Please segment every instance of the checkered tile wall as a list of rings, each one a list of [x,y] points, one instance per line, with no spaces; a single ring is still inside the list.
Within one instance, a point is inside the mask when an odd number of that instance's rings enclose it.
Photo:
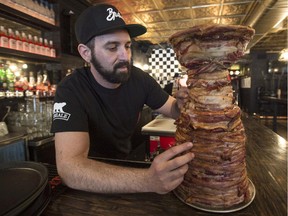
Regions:
[[[149,63],[151,68],[151,72],[150,75],[154,77],[161,86],[163,87],[171,81],[172,81],[175,74],[175,73],[179,73],[180,76],[181,72],[180,67],[178,60],[177,62],[176,56],[173,49],[169,48],[165,48],[167,49],[153,49],[149,58]]]

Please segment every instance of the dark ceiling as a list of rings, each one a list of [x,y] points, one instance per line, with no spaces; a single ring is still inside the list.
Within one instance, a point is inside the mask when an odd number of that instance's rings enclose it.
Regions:
[[[138,41],[145,41],[149,43],[156,44],[167,43],[168,37],[174,33],[195,25],[208,23],[240,25],[247,25],[255,28],[256,33],[254,38],[248,46],[248,49],[259,50],[276,53],[287,47],[287,30],[288,0],[86,0],[89,4],[109,3],[114,5],[119,9],[127,23],[140,23],[147,27],[147,33],[137,38]]]

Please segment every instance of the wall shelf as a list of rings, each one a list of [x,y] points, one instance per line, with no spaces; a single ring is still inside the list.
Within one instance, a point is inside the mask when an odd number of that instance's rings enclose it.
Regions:
[[[56,58],[51,57],[47,56],[41,55],[36,54],[22,51],[12,49],[0,47],[0,56],[12,59],[12,58],[21,60],[25,60],[37,62],[45,62],[56,63],[60,62],[60,59],[56,57]]]
[[[29,14],[22,11],[27,11],[28,9],[21,11],[22,10],[17,10],[9,6],[12,4],[7,1],[7,0],[2,3],[0,3],[0,7],[1,17],[3,17],[14,21],[19,22],[23,24],[29,24],[29,26],[39,29],[51,30],[60,28],[55,24],[55,21],[44,20],[44,19],[36,15],[34,15],[32,11],[29,11]]]

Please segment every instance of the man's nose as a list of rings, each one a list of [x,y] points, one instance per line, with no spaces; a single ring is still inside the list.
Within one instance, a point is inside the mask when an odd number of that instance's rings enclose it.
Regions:
[[[118,55],[120,60],[126,60],[130,59],[131,52],[130,49],[122,48],[121,50],[120,48]]]

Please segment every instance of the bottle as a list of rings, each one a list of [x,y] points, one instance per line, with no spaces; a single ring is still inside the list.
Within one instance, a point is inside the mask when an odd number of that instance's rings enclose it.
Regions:
[[[15,76],[13,72],[8,66],[6,69],[7,84],[8,84],[7,88],[8,86],[8,91],[12,93],[13,95],[15,88],[14,90]]]
[[[24,53],[25,52],[29,52],[29,46],[27,37],[25,33],[26,32],[22,32],[21,34],[22,38],[21,36],[23,48]]]
[[[5,96],[7,89],[8,91],[8,86],[7,77],[6,70],[7,64],[6,66],[3,62],[3,64],[1,64],[2,72],[1,78],[2,80],[2,84],[1,91],[5,93],[4,94]]]
[[[33,71],[30,71],[29,74],[29,88],[28,86],[29,91],[30,91],[34,92],[35,90],[35,84],[36,84],[34,75]]]
[[[4,66],[4,63],[1,62],[0,65],[0,98],[4,98],[5,96],[5,89],[4,91],[3,83],[4,83],[6,78],[6,74]]]
[[[33,0],[33,1],[35,5],[33,9],[34,9],[34,11],[40,15],[41,15],[41,11],[40,13],[41,10],[41,6],[39,1],[37,0]]]
[[[43,9],[42,8],[43,12],[43,15],[47,18],[49,18],[49,13],[48,2],[45,0],[41,0],[41,5]]]
[[[56,57],[56,51],[53,45],[53,41],[51,39],[49,42],[50,53],[50,57]]]
[[[54,22],[55,22],[55,13],[53,8],[53,4],[48,2],[47,0],[46,2],[46,6],[44,6],[48,9],[46,9],[47,11],[47,15],[50,20]]]
[[[44,70],[43,75],[43,81],[44,89],[42,89],[46,92],[49,92],[51,87],[51,84],[49,80],[48,73],[46,70]]]
[[[50,9],[50,13],[51,15],[53,20],[55,21],[55,18],[56,14],[55,16],[54,6],[52,2],[50,5],[49,11]]]
[[[43,43],[43,38],[41,37],[39,37],[40,52],[41,55],[45,55],[46,51],[46,49]]]
[[[4,26],[0,26],[0,47],[9,48],[9,44],[8,39],[7,31]]]
[[[20,34],[18,30],[16,30],[15,33],[16,45],[16,49],[22,51],[23,51],[23,42],[21,38]]]
[[[35,53],[39,55],[41,54],[41,46],[39,44],[38,37],[36,36],[34,36],[34,40],[33,41],[35,45]]]
[[[27,73],[26,71],[22,71],[21,75],[18,77],[16,77],[14,86],[16,94],[16,96],[20,97],[24,96],[25,92],[28,88],[28,83],[29,85],[28,80]]]
[[[48,42],[48,41],[45,37],[44,41],[45,53],[44,55],[48,56],[52,55],[51,54],[50,50],[51,52]]]
[[[43,95],[44,88],[43,79],[42,73],[43,72],[39,71],[37,73],[36,89],[36,94],[38,97],[42,97]]]
[[[42,16],[46,16],[46,14],[44,2],[43,0],[38,0],[39,5],[40,7],[39,8],[39,12]]]
[[[30,6],[31,3],[30,0],[20,0],[22,1],[18,0],[19,4],[20,4],[24,7],[28,8],[28,9],[32,8]]]
[[[19,76],[15,78],[14,88],[15,92],[15,96],[18,97],[23,97],[24,95],[23,83],[23,79],[22,76]]]
[[[29,89],[29,85],[28,74],[27,70],[26,72],[25,70],[22,78],[22,83],[23,83],[22,87],[24,92]]]
[[[28,34],[28,38],[29,52],[31,53],[35,53],[35,46],[32,35],[30,34]]]
[[[30,0],[30,9],[35,12],[37,11],[37,9],[38,5],[37,0]]]
[[[8,28],[8,38],[9,48],[12,49],[16,49],[16,40],[14,32],[11,28]]]
[[[41,71],[38,71],[37,74],[36,89],[36,90],[43,91],[43,85],[44,87],[43,82],[43,77]]]
[[[20,77],[16,77],[15,81],[14,88],[16,92],[20,92],[23,91],[22,84],[21,75]]]

